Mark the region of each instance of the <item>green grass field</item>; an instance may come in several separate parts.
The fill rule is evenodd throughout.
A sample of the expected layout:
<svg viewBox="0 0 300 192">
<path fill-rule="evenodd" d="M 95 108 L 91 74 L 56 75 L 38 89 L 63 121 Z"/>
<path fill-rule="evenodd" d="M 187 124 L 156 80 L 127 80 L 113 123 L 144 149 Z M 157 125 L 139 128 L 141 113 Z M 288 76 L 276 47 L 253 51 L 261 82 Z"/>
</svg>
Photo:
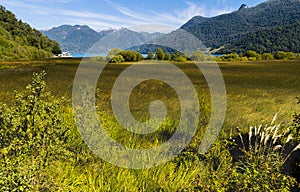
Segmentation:
<svg viewBox="0 0 300 192">
<path fill-rule="evenodd" d="M 300 111 L 296 104 L 296 97 L 300 95 L 300 61 L 261 61 L 259 62 L 234 62 L 219 63 L 225 81 L 227 93 L 227 111 L 224 131 L 228 132 L 232 128 L 238 127 L 243 128 L 258 122 L 267 121 L 273 117 L 277 112 L 279 119 L 283 122 L 287 122 L 291 120 L 294 111 Z M 68 59 L 66 60 L 50 60 L 38 62 L 18 63 L 2 63 L 0 66 L 10 66 L 0 70 L 0 101 L 5 102 L 11 102 L 14 91 L 22 91 L 31 80 L 32 73 L 45 70 L 47 74 L 46 76 L 47 90 L 49 90 L 58 97 L 65 96 L 71 100 L 72 84 L 80 59 Z M 145 114 L 150 100 L 161 98 L 167 106 L 170 106 L 171 116 L 176 116 L 178 104 L 178 100 L 175 93 L 167 86 L 158 84 L 160 82 L 148 82 L 150 83 L 138 86 L 132 94 L 131 111 L 138 116 L 141 114 Z M 119 74 L 129 66 L 125 64 L 109 64 L 104 71 L 98 86 L 100 90 L 99 102 L 103 111 L 110 111 L 110 93 L 115 81 Z M 203 96 L 206 102 L 210 102 L 209 90 L 207 84 L 200 71 L 192 64 L 177 64 L 189 77 L 193 83 L 199 95 Z"/>
<path fill-rule="evenodd" d="M 199 96 L 201 114 L 198 132 L 188 148 L 172 161 L 154 168 L 139 170 L 133 170 L 117 167 L 96 157 L 83 146 L 72 116 L 71 102 L 73 81 L 80 59 L 53 59 L 41 61 L 27 62 L 6 62 L 0 63 L 0 101 L 14 107 L 14 91 L 25 94 L 25 88 L 32 80 L 32 73 L 46 71 L 46 90 L 52 92 L 56 99 L 63 96 L 67 98 L 66 103 L 61 110 L 55 111 L 50 101 L 46 99 L 41 105 L 41 110 L 37 105 L 36 110 L 45 112 L 43 106 L 49 110 L 54 110 L 53 114 L 49 113 L 50 124 L 69 130 L 67 139 L 61 144 L 49 144 L 51 150 L 58 152 L 49 155 L 46 149 L 36 152 L 24 152 L 25 156 L 20 156 L 4 151 L 9 150 L 15 151 L 14 147 L 0 151 L 4 158 L 0 158 L 2 165 L 0 172 L 0 190 L 10 190 L 2 186 L 18 186 L 20 190 L 25 189 L 41 191 L 155 191 L 236 191 L 262 190 L 287 191 L 295 184 L 293 179 L 279 172 L 282 161 L 276 153 L 258 154 L 249 152 L 247 158 L 240 164 L 232 164 L 232 159 L 229 153 L 227 139 L 238 134 L 236 128 L 238 127 L 246 134 L 251 126 L 270 123 L 274 115 L 278 113 L 277 123 L 281 123 L 283 127 L 288 126 L 292 123 L 294 113 L 300 111 L 296 97 L 300 95 L 300 61 L 268 61 L 246 62 L 229 62 L 219 63 L 225 81 L 227 93 L 227 113 L 220 138 L 208 153 L 199 155 L 196 150 L 208 120 L 210 111 L 210 98 L 208 86 L 201 72 L 193 63 L 175 63 L 191 80 Z M 114 120 L 110 103 L 110 94 L 115 81 L 122 72 L 131 64 L 110 64 L 106 66 L 98 82 L 97 103 L 99 107 L 99 116 L 110 135 L 119 142 L 133 148 L 144 148 L 156 146 L 166 141 L 174 131 L 179 115 L 179 101 L 175 92 L 167 85 L 161 82 L 153 80 L 141 83 L 134 89 L 130 98 L 130 110 L 137 119 L 144 120 L 149 118 L 148 107 L 151 101 L 161 99 L 168 109 L 168 120 L 161 129 L 148 137 L 136 135 L 122 129 Z M 26 110 L 32 101 L 25 97 L 21 108 L 19 116 L 2 106 L 0 113 L 0 123 L 9 127 L 11 123 L 3 124 L 10 118 L 27 125 L 30 118 Z M 36 115 L 31 126 L 36 129 L 49 126 L 47 116 L 43 116 L 45 120 L 40 119 Z M 25 146 L 27 137 L 16 132 L 21 139 L 11 146 L 18 146 L 18 142 Z M 41 146 L 37 138 L 37 144 L 29 142 L 29 146 Z M 37 171 L 34 165 L 40 165 L 40 158 L 45 158 Z M 60 118 L 61 125 L 52 122 L 56 118 Z M 5 117 L 5 110 L 10 114 L 15 114 Z M 34 137 L 28 129 L 28 133 L 30 138 Z M 65 134 L 55 133 L 64 138 Z M 6 130 L 10 139 L 10 130 Z M 11 176 L 11 169 L 15 170 Z M 13 162 L 17 159 L 15 164 L 8 162 Z M 4 131 L 0 134 L 5 136 Z"/>
</svg>

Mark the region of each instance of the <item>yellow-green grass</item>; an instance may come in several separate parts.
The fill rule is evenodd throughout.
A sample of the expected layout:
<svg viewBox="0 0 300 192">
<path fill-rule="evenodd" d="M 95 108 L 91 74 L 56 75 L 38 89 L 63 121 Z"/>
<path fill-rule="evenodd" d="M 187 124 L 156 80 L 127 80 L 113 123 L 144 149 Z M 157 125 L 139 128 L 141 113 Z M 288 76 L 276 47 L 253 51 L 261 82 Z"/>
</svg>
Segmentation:
<svg viewBox="0 0 300 192">
<path fill-rule="evenodd" d="M 300 95 L 300 61 L 259 61 L 255 62 L 229 62 L 219 63 L 220 68 L 224 77 L 227 91 L 227 109 L 226 118 L 223 130 L 226 136 L 237 127 L 246 128 L 250 125 L 269 121 L 278 112 L 279 121 L 284 123 L 291 121 L 293 113 L 300 110 L 296 103 L 296 97 Z M 72 83 L 78 66 L 81 60 L 79 59 L 49 59 L 49 60 L 5 63 L 0 63 L 0 101 L 7 103 L 11 103 L 14 90 L 18 91 L 22 91 L 31 80 L 32 73 L 45 70 L 47 74 L 46 76 L 47 90 L 51 91 L 58 96 L 65 96 L 71 100 Z M 150 102 L 157 99 L 162 99 L 168 108 L 168 117 L 177 119 L 179 115 L 179 101 L 174 91 L 168 86 L 157 81 L 149 81 L 138 86 L 131 95 L 131 112 L 138 118 L 148 118 L 147 113 L 148 107 Z M 98 86 L 99 90 L 98 103 L 101 111 L 105 111 L 111 114 L 110 98 L 111 90 L 118 75 L 132 64 L 109 64 L 102 73 Z M 191 63 L 174 63 L 184 72 L 185 72 L 194 84 L 202 103 L 206 103 L 205 108 L 210 103 L 209 90 L 205 80 L 196 66 Z M 1 66 L 7 66 L 2 69 Z"/>
<path fill-rule="evenodd" d="M 177 158 L 165 164 L 148 169 L 136 170 L 121 168 L 94 157 L 83 149 L 73 157 L 51 161 L 50 165 L 38 172 L 43 175 L 42 187 L 35 191 L 43 191 L 48 188 L 52 191 L 229 191 L 233 188 L 242 191 L 248 191 L 254 187 L 258 190 L 280 190 L 286 186 L 284 182 L 288 180 L 286 176 L 280 174 L 274 166 L 275 162 L 264 162 L 262 168 L 250 161 L 249 172 L 241 172 L 232 164 L 232 160 L 228 150 L 225 150 L 223 141 L 217 141 L 207 154 L 197 155 L 193 153 L 194 146 L 181 153 Z M 275 113 L 279 112 L 279 121 L 290 122 L 294 111 L 300 111 L 296 104 L 296 96 L 300 96 L 300 62 L 288 61 L 261 62 L 218 63 L 224 76 L 227 90 L 227 114 L 222 137 L 227 139 L 232 129 L 238 127 L 246 129 L 251 125 L 269 123 Z M 177 96 L 169 86 L 158 81 L 150 81 L 139 84 L 130 97 L 132 113 L 138 118 L 148 118 L 148 106 L 151 101 L 157 99 L 162 99 L 168 108 L 170 121 L 164 123 L 167 132 L 157 132 L 152 135 L 134 135 L 118 126 L 111 115 L 110 98 L 110 92 L 118 75 L 131 64 L 109 64 L 103 72 L 98 84 L 97 103 L 101 111 L 99 115 L 102 119 L 103 124 L 114 139 L 133 148 L 141 148 L 152 147 L 165 141 L 174 131 L 179 109 Z M 63 117 L 65 125 L 77 136 L 77 129 L 72 118 L 71 99 L 72 83 L 80 60 L 69 59 L 65 60 L 52 60 L 21 63 L 3 63 L 8 67 L 0 69 L 0 101 L 11 104 L 14 90 L 22 92 L 27 84 L 31 82 L 32 72 L 47 71 L 46 79 L 47 85 L 46 89 L 52 91 L 57 97 L 66 96 L 69 100 L 69 105 Z M 201 120 L 204 126 L 207 121 L 210 101 L 208 87 L 200 71 L 192 63 L 175 63 L 178 67 L 187 74 L 194 84 L 199 96 L 199 100 L 201 104 L 202 116 Z M 81 140 L 74 136 L 70 141 L 70 146 L 80 146 Z M 193 140 L 191 145 L 199 145 Z"/>
</svg>

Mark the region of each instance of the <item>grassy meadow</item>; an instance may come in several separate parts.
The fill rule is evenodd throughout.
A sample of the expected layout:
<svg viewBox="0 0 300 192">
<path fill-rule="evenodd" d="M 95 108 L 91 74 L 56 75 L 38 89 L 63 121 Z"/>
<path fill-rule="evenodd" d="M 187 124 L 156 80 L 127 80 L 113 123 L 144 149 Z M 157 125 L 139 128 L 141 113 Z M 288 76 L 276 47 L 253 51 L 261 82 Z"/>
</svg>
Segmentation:
<svg viewBox="0 0 300 192">
<path fill-rule="evenodd" d="M 49 149 L 59 152 L 51 155 L 42 151 L 36 155 L 26 155 L 17 161 L 14 168 L 9 168 L 9 159 L 18 153 L 3 153 L 5 157 L 3 161 L 6 166 L 2 167 L 0 177 L 0 186 L 13 186 L 18 190 L 22 189 L 32 191 L 161 191 L 255 191 L 259 190 L 274 191 L 289 191 L 297 185 L 295 179 L 281 172 L 281 166 L 285 163 L 277 153 L 269 152 L 266 159 L 265 153 L 253 153 L 249 150 L 244 161 L 234 164 L 228 148 L 233 143 L 228 143 L 228 138 L 238 136 L 238 128 L 243 133 L 248 133 L 250 126 L 270 124 L 276 112 L 278 116 L 276 121 L 284 130 L 291 127 L 295 112 L 300 112 L 296 97 L 300 96 L 300 61 L 272 61 L 222 62 L 218 63 L 225 81 L 227 93 L 227 111 L 224 125 L 219 139 L 207 154 L 197 154 L 196 150 L 208 122 L 210 111 L 210 100 L 209 89 L 204 77 L 193 63 L 173 63 L 178 67 L 189 77 L 194 85 L 199 97 L 201 114 L 199 128 L 190 146 L 171 162 L 150 169 L 138 170 L 131 170 L 114 166 L 96 157 L 82 142 L 72 118 L 71 99 L 73 81 L 80 59 L 48 59 L 50 60 L 19 62 L 0 62 L 0 102 L 8 104 L 5 109 L 10 113 L 9 107 L 14 107 L 15 92 L 26 94 L 25 87 L 32 82 L 32 73 L 45 71 L 46 91 L 51 91 L 54 97 L 50 99 L 55 101 L 65 97 L 62 111 L 58 110 L 56 114 L 62 116 L 57 126 L 69 130 L 63 145 L 49 144 Z M 97 103 L 99 107 L 99 115 L 111 136 L 120 142 L 137 148 L 150 147 L 160 144 L 167 140 L 176 127 L 176 121 L 180 114 L 179 102 L 176 93 L 168 86 L 158 81 L 143 82 L 135 88 L 130 99 L 130 108 L 133 115 L 138 119 L 149 119 L 147 111 L 150 102 L 160 98 L 165 104 L 168 110 L 168 120 L 163 127 L 148 138 L 144 136 L 133 135 L 121 129 L 114 120 L 110 103 L 110 96 L 113 85 L 117 78 L 132 63 L 123 63 L 121 64 L 110 64 L 106 66 L 98 82 Z M 27 166 L 26 160 L 39 166 L 38 170 Z M 15 176 L 5 177 L 10 169 L 14 170 Z M 45 154 L 45 163 L 40 164 L 40 158 Z M 0 113 L 0 126 L 2 117 L 6 117 L 4 113 Z M 29 102 L 26 97 L 22 97 L 24 103 Z M 48 99 L 44 106 L 52 105 Z M 9 188 L 3 187 L 2 191 L 9 191 Z M 38 128 L 36 122 L 32 127 Z M 27 181 L 25 177 L 32 178 Z M 20 106 L 27 108 L 25 104 Z M 153 144 L 154 140 L 159 143 Z M 26 164 L 25 168 L 20 168 Z"/>
<path fill-rule="evenodd" d="M 230 128 L 238 127 L 242 128 L 260 122 L 269 121 L 277 113 L 281 122 L 289 122 L 295 112 L 300 110 L 296 103 L 296 97 L 300 95 L 300 61 L 253 61 L 251 62 L 220 62 L 219 65 L 224 78 L 227 92 L 227 108 L 226 121 L 224 127 L 224 131 L 228 133 Z M 14 91 L 23 91 L 27 84 L 31 83 L 32 73 L 46 70 L 46 89 L 58 97 L 64 96 L 71 99 L 73 81 L 80 59 L 58 59 L 56 60 L 51 60 L 28 62 L 1 63 L 0 66 L 0 101 L 7 103 L 11 103 L 13 99 Z M 162 97 L 167 106 L 173 104 L 173 113 L 178 112 L 173 103 L 178 103 L 178 99 L 175 93 L 168 86 L 162 86 L 157 82 L 151 82 L 146 85 L 137 86 L 136 93 L 132 93 L 131 109 L 133 113 L 139 113 L 144 114 L 148 103 L 151 99 Z M 112 87 L 119 74 L 131 64 L 109 64 L 105 69 L 99 81 L 99 97 L 101 108 L 105 111 L 111 111 L 110 103 L 110 95 Z M 176 65 L 185 72 L 194 84 L 198 94 L 206 102 L 210 102 L 209 90 L 206 82 L 203 76 L 197 67 L 190 63 L 177 63 Z M 160 92 L 163 88 L 164 92 Z M 176 116 L 177 114 L 170 114 Z"/>
</svg>

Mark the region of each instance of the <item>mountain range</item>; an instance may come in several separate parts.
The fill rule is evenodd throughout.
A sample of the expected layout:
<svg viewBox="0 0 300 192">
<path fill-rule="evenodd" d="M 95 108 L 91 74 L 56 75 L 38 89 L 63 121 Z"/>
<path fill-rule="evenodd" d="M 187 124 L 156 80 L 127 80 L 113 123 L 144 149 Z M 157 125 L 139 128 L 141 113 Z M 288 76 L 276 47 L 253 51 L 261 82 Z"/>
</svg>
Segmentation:
<svg viewBox="0 0 300 192">
<path fill-rule="evenodd" d="M 114 31 L 113 29 L 100 31 L 98 32 L 85 25 L 62 25 L 62 26 L 51 28 L 53 29 L 47 30 L 41 30 L 42 33 L 52 39 L 58 42 L 60 45 L 63 51 L 69 52 L 72 53 L 85 53 L 94 43 L 98 41 L 103 37 Z"/>
<path fill-rule="evenodd" d="M 154 33 L 138 32 L 134 31 L 124 28 L 117 30 L 112 29 L 106 30 L 96 31 L 85 25 L 73 25 L 75 26 L 67 25 L 61 25 L 63 26 L 56 27 L 49 30 L 42 30 L 41 32 L 50 38 L 58 42 L 63 50 L 73 54 L 76 53 L 84 53 L 88 52 L 101 53 L 106 53 L 112 48 L 117 47 L 121 49 L 126 49 L 130 47 L 144 44 L 151 41 L 156 38 L 162 35 L 162 33 Z"/>
<path fill-rule="evenodd" d="M 243 53 L 247 50 L 253 50 L 261 53 L 266 52 L 285 51 L 300 52 L 300 0 L 268 0 L 254 7 L 248 7 L 245 3 L 236 11 L 230 13 L 208 18 L 200 16 L 196 16 L 183 25 L 177 30 L 165 35 L 158 33 L 153 34 L 136 32 L 126 29 L 122 29 L 117 31 L 111 30 L 97 32 L 86 26 L 61 26 L 47 31 L 43 31 L 43 33 L 60 44 L 62 49 L 72 53 L 85 52 L 97 41 L 97 49 L 106 50 L 110 48 L 117 47 L 123 49 L 135 49 L 143 53 L 152 52 L 160 45 L 167 50 L 167 47 L 176 47 L 182 48 L 178 51 L 184 51 L 190 46 L 197 48 L 191 38 L 185 39 L 186 35 L 182 36 L 182 31 L 192 35 L 200 41 L 199 49 L 209 50 L 215 53 L 221 53 L 221 54 L 234 52 Z"/>
</svg>

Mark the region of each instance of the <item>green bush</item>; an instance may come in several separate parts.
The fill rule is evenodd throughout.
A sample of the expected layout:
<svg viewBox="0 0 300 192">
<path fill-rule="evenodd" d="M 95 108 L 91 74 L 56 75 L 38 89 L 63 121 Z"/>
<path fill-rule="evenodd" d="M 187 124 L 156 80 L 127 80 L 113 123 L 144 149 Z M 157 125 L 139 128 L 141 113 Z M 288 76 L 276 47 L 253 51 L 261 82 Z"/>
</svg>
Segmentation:
<svg viewBox="0 0 300 192">
<path fill-rule="evenodd" d="M 152 52 L 148 52 L 147 59 L 153 59 L 154 57 L 154 53 Z"/>
<path fill-rule="evenodd" d="M 162 49 L 163 48 L 158 48 L 155 55 L 157 60 L 164 60 L 165 55 Z"/>
<path fill-rule="evenodd" d="M 136 51 L 128 50 L 124 51 L 122 51 L 118 54 L 120 55 L 124 58 L 125 62 L 135 62 L 143 60 L 143 58 L 141 54 Z"/>
<path fill-rule="evenodd" d="M 117 55 L 113 57 L 112 58 L 109 62 L 112 63 L 120 63 L 125 62 L 125 60 L 122 55 Z"/>
<path fill-rule="evenodd" d="M 274 58 L 278 60 L 288 59 L 287 58 L 287 53 L 282 51 L 278 51 L 274 54 Z"/>
<path fill-rule="evenodd" d="M 45 72 L 33 74 L 32 84 L 28 85 L 26 94 L 16 94 L 15 99 L 15 103 L 11 108 L 4 104 L 0 104 L 0 160 L 1 164 L 0 171 L 0 191 L 6 191 L 45 190 L 47 177 L 47 173 L 44 172 L 47 166 L 57 159 L 65 160 L 71 158 L 75 158 L 84 146 L 76 129 L 72 126 L 73 122 L 69 122 L 64 119 L 66 113 L 64 110 L 64 99 L 57 100 L 49 92 L 45 92 Z"/>
<path fill-rule="evenodd" d="M 164 59 L 164 60 L 168 61 L 171 60 L 171 56 L 169 52 L 165 52 Z"/>
<path fill-rule="evenodd" d="M 274 56 L 270 53 L 263 53 L 262 58 L 264 60 L 274 60 Z"/>
<path fill-rule="evenodd" d="M 255 51 L 250 50 L 246 51 L 246 52 L 245 56 L 249 58 L 251 57 L 255 57 L 256 58 L 257 57 L 257 53 Z"/>
</svg>

